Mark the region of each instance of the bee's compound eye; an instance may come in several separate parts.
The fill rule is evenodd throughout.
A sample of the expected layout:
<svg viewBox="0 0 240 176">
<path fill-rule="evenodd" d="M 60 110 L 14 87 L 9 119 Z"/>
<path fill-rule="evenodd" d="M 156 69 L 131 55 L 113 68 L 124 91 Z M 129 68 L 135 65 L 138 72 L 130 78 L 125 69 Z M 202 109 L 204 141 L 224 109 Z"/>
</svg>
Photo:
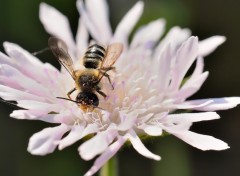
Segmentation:
<svg viewBox="0 0 240 176">
<path fill-rule="evenodd" d="M 95 94 L 91 92 L 81 92 L 77 95 L 76 100 L 76 101 L 80 103 L 80 104 L 94 106 L 98 106 L 99 104 L 99 100 L 96 94 Z"/>
</svg>

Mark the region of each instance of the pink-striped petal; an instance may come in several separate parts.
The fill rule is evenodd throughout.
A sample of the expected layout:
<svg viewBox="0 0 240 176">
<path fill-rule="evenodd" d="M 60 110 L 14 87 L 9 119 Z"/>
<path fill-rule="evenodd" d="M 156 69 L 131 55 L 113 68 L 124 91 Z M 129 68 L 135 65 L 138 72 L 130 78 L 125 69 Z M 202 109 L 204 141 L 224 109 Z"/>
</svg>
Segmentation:
<svg viewBox="0 0 240 176">
<path fill-rule="evenodd" d="M 50 98 L 52 97 L 52 95 L 48 89 L 34 80 L 24 75 L 20 72 L 14 68 L 8 65 L 4 65 L 4 64 L 0 66 L 0 71 L 1 75 L 0 76 L 0 81 L 3 85 L 20 90 L 26 90 L 30 93 L 39 96 Z"/>
<path fill-rule="evenodd" d="M 39 82 L 43 84 L 46 84 L 49 80 L 49 76 L 53 75 L 57 80 L 59 76 L 59 72 L 56 68 L 49 64 L 44 64 L 37 58 L 22 48 L 18 45 L 14 44 L 15 43 L 4 42 L 4 46 L 6 53 L 10 56 L 9 60 L 13 60 L 12 61 L 9 65 L 9 63 L 6 64 L 15 68 L 28 77 L 38 81 Z"/>
</svg>

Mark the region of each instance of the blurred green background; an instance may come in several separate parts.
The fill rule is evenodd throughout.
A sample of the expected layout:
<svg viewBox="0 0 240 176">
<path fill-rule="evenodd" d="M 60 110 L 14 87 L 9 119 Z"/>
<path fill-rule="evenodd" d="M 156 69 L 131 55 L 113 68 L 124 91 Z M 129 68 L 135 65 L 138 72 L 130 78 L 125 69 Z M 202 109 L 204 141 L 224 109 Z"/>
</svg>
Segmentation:
<svg viewBox="0 0 240 176">
<path fill-rule="evenodd" d="M 160 17 L 166 18 L 168 30 L 171 26 L 177 25 L 190 28 L 193 34 L 202 39 L 215 35 L 223 35 L 227 37 L 227 42 L 216 51 L 205 59 L 206 64 L 205 69 L 210 71 L 210 75 L 202 88 L 193 98 L 201 98 L 231 96 L 240 96 L 240 80 L 238 76 L 240 75 L 240 54 L 239 50 L 240 46 L 240 25 L 239 21 L 240 13 L 240 1 L 231 0 L 227 1 L 221 0 L 145 0 L 145 11 L 138 25 L 139 26 Z M 225 141 L 232 147 L 228 150 L 219 152 L 211 151 L 205 152 L 198 150 L 171 136 L 150 141 L 146 145 L 153 151 L 161 156 L 162 160 L 158 162 L 147 159 L 139 155 L 130 147 L 126 147 L 118 153 L 120 168 L 120 176 L 130 176 L 134 175 L 143 176 L 228 176 L 239 175 L 240 157 L 240 107 L 232 110 L 219 112 L 222 118 L 221 120 L 204 122 L 193 125 L 192 130 L 199 133 L 212 135 Z M 9 114 L 14 109 L 0 102 L 0 176 L 51 176 L 55 175 L 60 176 L 79 176 L 84 174 L 90 167 L 93 161 L 85 162 L 78 155 L 77 148 L 80 142 L 60 152 L 56 150 L 54 153 L 44 157 L 30 155 L 26 150 L 29 138 L 32 134 L 50 125 L 39 121 L 22 121 L 9 118 Z M 0 42 L 9 41 L 16 43 L 31 52 L 38 51 L 47 46 L 47 40 L 49 36 L 44 30 L 38 18 L 38 11 L 40 0 L 27 0 L 23 1 L 15 0 L 10 0 L 6 1 L 1 1 L 0 12 Z M 69 18 L 73 31 L 76 32 L 77 24 L 79 15 L 75 6 L 75 0 L 46 0 L 45 2 L 57 8 Z M 112 25 L 114 29 L 121 18 L 137 1 L 133 0 L 109 0 Z M 58 67 L 59 66 L 54 59 L 49 59 L 48 53 L 39 56 L 42 61 L 51 63 Z"/>
</svg>

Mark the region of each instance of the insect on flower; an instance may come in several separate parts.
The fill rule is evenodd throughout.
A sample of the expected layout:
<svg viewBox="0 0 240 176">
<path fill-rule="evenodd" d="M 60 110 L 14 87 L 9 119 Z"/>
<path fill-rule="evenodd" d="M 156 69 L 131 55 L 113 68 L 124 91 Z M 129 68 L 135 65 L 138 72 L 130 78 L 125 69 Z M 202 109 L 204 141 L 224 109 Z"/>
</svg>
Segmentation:
<svg viewBox="0 0 240 176">
<path fill-rule="evenodd" d="M 81 60 L 84 69 L 80 69 L 78 70 L 74 69 L 74 65 L 72 59 L 68 53 L 68 49 L 66 44 L 63 40 L 54 37 L 50 37 L 48 41 L 49 46 L 53 53 L 56 57 L 61 65 L 65 67 L 65 68 L 69 73 L 75 82 L 75 87 L 67 93 L 68 98 L 58 97 L 57 98 L 63 99 L 75 102 L 80 105 L 80 108 L 84 111 L 93 111 L 94 108 L 98 108 L 99 102 L 98 95 L 97 97 L 96 92 L 101 95 L 105 98 L 107 95 L 101 91 L 100 83 L 103 77 L 106 77 L 112 86 L 112 90 L 114 88 L 111 81 L 109 74 L 107 72 L 114 69 L 113 65 L 117 60 L 121 54 L 123 49 L 123 45 L 119 43 L 115 43 L 110 45 L 106 49 L 102 46 L 98 44 L 94 44 L 90 45 Z M 75 90 L 79 90 L 78 94 L 75 101 L 70 96 Z"/>
</svg>

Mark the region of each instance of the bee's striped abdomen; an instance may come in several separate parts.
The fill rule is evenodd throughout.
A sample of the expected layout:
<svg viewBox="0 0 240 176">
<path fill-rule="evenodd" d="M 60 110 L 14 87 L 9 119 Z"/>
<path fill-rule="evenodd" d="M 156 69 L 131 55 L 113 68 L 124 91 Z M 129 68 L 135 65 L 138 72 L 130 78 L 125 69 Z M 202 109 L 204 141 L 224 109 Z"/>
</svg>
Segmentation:
<svg viewBox="0 0 240 176">
<path fill-rule="evenodd" d="M 105 49 L 103 47 L 97 44 L 92 44 L 94 45 L 89 46 L 87 50 L 83 59 L 83 65 L 87 68 L 91 68 L 95 69 L 99 67 L 104 58 L 106 50 L 105 52 Z"/>
</svg>

